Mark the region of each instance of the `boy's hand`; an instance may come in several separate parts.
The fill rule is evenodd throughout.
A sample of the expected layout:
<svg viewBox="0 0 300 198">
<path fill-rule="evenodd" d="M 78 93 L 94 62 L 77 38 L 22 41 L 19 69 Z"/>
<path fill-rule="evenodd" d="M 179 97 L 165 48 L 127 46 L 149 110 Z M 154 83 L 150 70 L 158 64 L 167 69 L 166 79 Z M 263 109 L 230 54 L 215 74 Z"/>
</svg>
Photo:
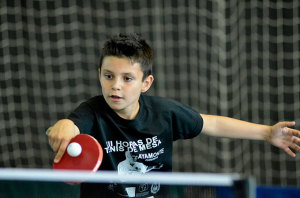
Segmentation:
<svg viewBox="0 0 300 198">
<path fill-rule="evenodd" d="M 291 127 L 295 125 L 295 122 L 279 122 L 271 127 L 271 130 L 270 135 L 267 139 L 270 143 L 282 149 L 291 156 L 294 157 L 297 155 L 293 152 L 300 152 L 300 146 L 299 148 L 300 140 L 300 131 L 293 129 L 287 127 Z"/>
<path fill-rule="evenodd" d="M 55 163 L 58 163 L 63 155 L 71 139 L 80 133 L 79 129 L 78 128 L 72 121 L 67 119 L 62 119 L 64 120 L 59 120 L 55 125 L 50 128 L 50 131 L 48 135 L 48 140 L 50 145 L 54 152 L 58 152 L 54 160 Z"/>
</svg>

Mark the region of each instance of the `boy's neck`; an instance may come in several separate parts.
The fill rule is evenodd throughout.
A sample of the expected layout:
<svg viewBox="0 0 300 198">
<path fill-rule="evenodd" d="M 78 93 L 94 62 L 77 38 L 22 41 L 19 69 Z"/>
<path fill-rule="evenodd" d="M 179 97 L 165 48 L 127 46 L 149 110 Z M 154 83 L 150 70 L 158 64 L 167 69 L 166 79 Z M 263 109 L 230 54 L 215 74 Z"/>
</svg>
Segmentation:
<svg viewBox="0 0 300 198">
<path fill-rule="evenodd" d="M 137 117 L 139 112 L 140 106 L 139 102 L 138 101 L 137 105 L 136 109 L 135 107 L 133 111 L 116 111 L 114 112 L 122 118 L 128 120 L 133 120 Z"/>
</svg>

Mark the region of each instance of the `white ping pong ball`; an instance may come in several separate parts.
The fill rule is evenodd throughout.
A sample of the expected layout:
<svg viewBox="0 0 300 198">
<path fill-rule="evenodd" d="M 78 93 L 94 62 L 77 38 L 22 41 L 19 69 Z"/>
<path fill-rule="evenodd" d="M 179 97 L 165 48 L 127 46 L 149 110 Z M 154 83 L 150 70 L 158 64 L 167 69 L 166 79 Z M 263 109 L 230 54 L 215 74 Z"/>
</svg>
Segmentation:
<svg viewBox="0 0 300 198">
<path fill-rule="evenodd" d="M 70 156 L 75 157 L 79 156 L 81 154 L 82 150 L 82 149 L 79 143 L 75 142 L 72 142 L 72 144 L 71 142 L 67 148 L 67 152 Z"/>
</svg>

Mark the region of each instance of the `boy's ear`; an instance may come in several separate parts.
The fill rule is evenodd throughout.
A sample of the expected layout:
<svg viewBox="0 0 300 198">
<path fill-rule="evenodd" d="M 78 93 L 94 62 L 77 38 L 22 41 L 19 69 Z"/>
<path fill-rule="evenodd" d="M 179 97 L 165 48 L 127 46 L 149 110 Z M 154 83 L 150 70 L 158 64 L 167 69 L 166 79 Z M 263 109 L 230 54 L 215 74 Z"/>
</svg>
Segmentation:
<svg viewBox="0 0 300 198">
<path fill-rule="evenodd" d="M 146 77 L 143 82 L 143 86 L 142 91 L 143 93 L 147 91 L 151 86 L 154 80 L 154 77 L 151 75 L 150 75 Z"/>
</svg>

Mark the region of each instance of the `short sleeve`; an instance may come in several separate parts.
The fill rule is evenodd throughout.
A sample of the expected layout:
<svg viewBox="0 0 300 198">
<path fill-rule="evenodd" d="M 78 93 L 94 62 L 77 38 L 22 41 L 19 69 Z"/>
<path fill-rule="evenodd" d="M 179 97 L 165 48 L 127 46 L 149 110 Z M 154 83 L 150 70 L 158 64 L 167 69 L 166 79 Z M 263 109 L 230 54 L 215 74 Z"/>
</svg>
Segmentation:
<svg viewBox="0 0 300 198">
<path fill-rule="evenodd" d="M 199 113 L 191 108 L 182 104 L 178 103 L 176 103 L 172 111 L 172 118 L 173 136 L 173 140 L 182 139 L 188 139 L 196 137 L 202 131 L 203 125 L 203 119 Z"/>
<path fill-rule="evenodd" d="M 94 113 L 91 108 L 88 104 L 87 102 L 82 102 L 68 117 L 68 119 L 72 120 L 77 127 L 79 128 L 80 132 L 81 133 L 90 134 L 94 124 L 94 118 L 95 120 Z"/>
</svg>

